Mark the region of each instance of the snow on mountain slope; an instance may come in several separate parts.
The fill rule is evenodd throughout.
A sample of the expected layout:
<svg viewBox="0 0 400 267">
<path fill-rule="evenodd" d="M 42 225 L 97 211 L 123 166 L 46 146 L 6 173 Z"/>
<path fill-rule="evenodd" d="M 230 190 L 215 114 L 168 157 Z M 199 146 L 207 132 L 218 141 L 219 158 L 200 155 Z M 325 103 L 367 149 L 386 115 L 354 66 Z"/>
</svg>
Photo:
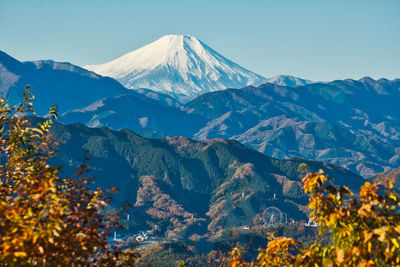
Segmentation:
<svg viewBox="0 0 400 267">
<path fill-rule="evenodd" d="M 302 86 L 313 83 L 313 81 L 308 80 L 292 76 L 286 75 L 280 75 L 267 79 L 267 82 L 283 86 L 287 86 L 291 87 Z"/>
<path fill-rule="evenodd" d="M 126 54 L 110 62 L 99 65 L 91 65 L 85 66 L 86 69 L 91 70 L 101 75 L 112 77 L 116 79 L 129 89 L 146 88 L 171 94 L 178 98 L 183 95 L 193 97 L 207 92 L 219 90 L 227 88 L 240 88 L 249 85 L 258 85 L 265 82 L 265 78 L 242 67 L 226 58 L 191 35 L 167 35 L 141 48 Z"/>
</svg>

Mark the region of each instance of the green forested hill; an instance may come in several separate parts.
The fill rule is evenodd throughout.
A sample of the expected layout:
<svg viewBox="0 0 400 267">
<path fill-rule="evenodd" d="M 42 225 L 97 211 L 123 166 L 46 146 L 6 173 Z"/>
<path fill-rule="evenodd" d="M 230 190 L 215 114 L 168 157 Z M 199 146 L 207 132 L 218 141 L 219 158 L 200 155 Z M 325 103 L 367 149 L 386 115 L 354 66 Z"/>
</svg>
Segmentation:
<svg viewBox="0 0 400 267">
<path fill-rule="evenodd" d="M 107 126 L 115 130 L 127 128 L 149 137 L 160 136 L 184 136 L 200 140 L 219 138 L 236 140 L 249 147 L 270 156 L 281 159 L 296 157 L 314 159 L 339 165 L 365 177 L 371 177 L 381 172 L 385 172 L 400 165 L 400 110 L 397 104 L 400 99 L 400 79 L 390 81 L 385 79 L 374 80 L 366 77 L 359 80 L 340 80 L 327 83 L 315 83 L 295 87 L 281 86 L 269 83 L 254 87 L 250 86 L 240 89 L 229 89 L 203 94 L 179 109 L 171 107 L 167 108 L 160 106 L 156 103 L 150 104 L 146 101 L 138 101 L 135 96 L 120 96 L 101 100 L 88 107 L 68 112 L 62 115 L 61 119 L 64 123 L 81 122 L 88 126 Z"/>
<path fill-rule="evenodd" d="M 81 124 L 64 125 L 55 123 L 51 131 L 61 143 L 59 152 L 53 160 L 55 164 L 62 166 L 63 175 L 69 175 L 80 166 L 85 156 L 84 150 L 89 150 L 91 175 L 96 176 L 96 184 L 103 187 L 116 186 L 121 190 L 116 200 L 121 201 L 126 200 L 135 205 L 130 214 L 137 229 L 148 229 L 158 225 L 158 229 L 168 237 L 188 237 L 194 234 L 203 234 L 210 231 L 214 232 L 234 226 L 264 223 L 262 214 L 265 209 L 272 206 L 277 207 L 291 218 L 298 220 L 307 218 L 305 206 L 307 199 L 300 187 L 301 175 L 298 171 L 298 164 L 306 162 L 312 170 L 323 169 L 336 179 L 336 183 L 345 184 L 352 189 L 360 185 L 364 179 L 341 167 L 315 161 L 305 161 L 300 159 L 278 160 L 264 155 L 233 140 L 216 139 L 202 142 L 180 137 L 161 139 L 150 139 L 142 137 L 129 130 L 114 131 L 107 128 L 89 128 Z"/>
</svg>

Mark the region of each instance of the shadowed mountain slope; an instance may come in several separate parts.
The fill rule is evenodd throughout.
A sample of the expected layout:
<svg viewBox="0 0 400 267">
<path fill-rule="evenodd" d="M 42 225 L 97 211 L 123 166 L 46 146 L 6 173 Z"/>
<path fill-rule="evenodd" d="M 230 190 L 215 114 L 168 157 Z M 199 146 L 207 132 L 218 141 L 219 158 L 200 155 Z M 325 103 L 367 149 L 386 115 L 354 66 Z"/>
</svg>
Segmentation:
<svg viewBox="0 0 400 267">
<path fill-rule="evenodd" d="M 241 89 L 231 89 L 205 94 L 185 105 L 186 111 L 207 117 L 210 121 L 193 136 L 202 139 L 215 138 L 230 138 L 238 140 L 243 143 L 268 155 L 283 158 L 297 156 L 322 160 L 335 163 L 348 168 L 365 176 L 372 176 L 378 173 L 400 165 L 400 108 L 398 104 L 400 100 L 400 79 L 392 80 L 381 79 L 376 81 L 369 78 L 364 78 L 357 81 L 353 80 L 335 81 L 328 83 L 315 83 L 304 86 L 294 87 L 285 87 L 267 83 L 258 87 L 249 87 Z"/>
<path fill-rule="evenodd" d="M 271 206 L 275 206 L 296 219 L 307 219 L 305 206 L 307 199 L 300 187 L 301 175 L 298 171 L 298 164 L 306 162 L 312 170 L 324 169 L 332 176 L 337 184 L 345 184 L 354 190 L 363 182 L 362 178 L 340 167 L 315 161 L 305 161 L 300 159 L 280 160 L 269 157 L 248 148 L 233 140 L 222 140 L 196 141 L 185 138 L 150 139 L 142 137 L 128 130 L 113 131 L 107 128 L 89 128 L 81 124 L 64 125 L 56 123 L 52 128 L 52 132 L 62 144 L 59 148 L 59 152 L 53 160 L 55 164 L 63 166 L 63 172 L 66 176 L 81 165 L 84 154 L 83 149 L 89 150 L 92 175 L 96 176 L 96 184 L 103 187 L 116 186 L 120 189 L 118 201 L 126 200 L 136 204 L 132 215 L 138 228 L 147 228 L 156 223 L 170 236 L 188 236 L 194 233 L 216 232 L 220 229 L 249 224 L 262 217 L 262 211 Z M 275 193 L 276 199 L 272 198 Z"/>
<path fill-rule="evenodd" d="M 113 79 L 107 77 L 103 77 L 79 67 L 66 62 L 56 62 L 49 60 L 44 60 L 29 62 L 20 62 L 0 50 L 0 96 L 6 98 L 12 103 L 18 103 L 21 99 L 26 85 L 32 85 L 31 89 L 37 99 L 36 106 L 37 112 L 42 115 L 46 114 L 52 105 L 57 104 L 61 113 L 69 110 L 87 106 L 101 98 L 114 96 L 131 93 L 118 82 Z"/>
</svg>

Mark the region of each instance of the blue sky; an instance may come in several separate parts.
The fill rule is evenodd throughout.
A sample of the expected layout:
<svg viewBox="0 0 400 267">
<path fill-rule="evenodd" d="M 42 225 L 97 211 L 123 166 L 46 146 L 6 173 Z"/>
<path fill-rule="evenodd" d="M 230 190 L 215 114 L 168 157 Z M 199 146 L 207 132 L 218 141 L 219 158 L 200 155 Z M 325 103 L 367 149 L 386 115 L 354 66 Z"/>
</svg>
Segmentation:
<svg viewBox="0 0 400 267">
<path fill-rule="evenodd" d="M 312 0 L 238 1 L 232 0 L 175 1 L 75 0 L 64 1 L 58 0 L 0 0 L 0 49 L 20 60 L 51 59 L 58 61 L 66 61 L 79 65 L 104 63 L 155 40 L 166 34 L 192 34 L 228 58 L 249 69 L 266 77 L 270 77 L 280 74 L 289 74 L 313 80 L 328 80 L 350 78 L 358 79 L 364 76 L 394 78 L 400 78 L 400 0 L 340 0 L 330 1 Z"/>
</svg>

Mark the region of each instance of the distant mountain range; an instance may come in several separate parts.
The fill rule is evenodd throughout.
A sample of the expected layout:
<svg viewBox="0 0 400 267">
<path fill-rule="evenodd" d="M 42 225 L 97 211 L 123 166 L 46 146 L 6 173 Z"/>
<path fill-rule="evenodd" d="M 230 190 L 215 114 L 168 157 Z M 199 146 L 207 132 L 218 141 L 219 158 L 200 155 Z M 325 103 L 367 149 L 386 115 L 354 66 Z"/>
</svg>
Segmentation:
<svg viewBox="0 0 400 267">
<path fill-rule="evenodd" d="M 59 107 L 60 112 L 64 112 L 73 109 L 86 106 L 99 99 L 106 97 L 110 97 L 125 94 L 136 93 L 125 88 L 118 82 L 113 79 L 101 76 L 69 63 L 62 63 L 49 60 L 44 60 L 28 62 L 20 62 L 0 50 L 0 96 L 5 97 L 13 103 L 19 102 L 22 98 L 24 89 L 26 85 L 32 85 L 31 89 L 37 99 L 40 99 L 36 106 L 38 113 L 42 115 L 47 113 L 50 107 L 56 103 Z"/>
<path fill-rule="evenodd" d="M 164 94 L 160 92 L 156 92 L 152 90 L 143 88 L 139 89 L 135 89 L 135 91 L 139 93 L 146 98 L 148 98 L 154 100 L 158 103 L 164 106 L 180 107 L 183 104 L 176 99 L 167 94 Z"/>
<path fill-rule="evenodd" d="M 196 114 L 188 114 L 187 112 L 177 108 L 167 106 L 150 98 L 145 97 L 141 98 L 135 95 L 128 94 L 126 95 L 120 95 L 116 97 L 99 100 L 87 107 L 66 112 L 62 115 L 61 120 L 65 123 L 81 122 L 88 126 L 93 127 L 106 126 L 115 129 L 130 129 L 142 135 L 154 137 L 173 136 L 191 136 L 198 130 L 199 126 L 206 124 L 208 120 Z"/>
<path fill-rule="evenodd" d="M 273 77 L 266 80 L 266 82 L 276 84 L 281 86 L 285 86 L 294 87 L 307 85 L 313 83 L 313 81 L 308 80 L 300 78 L 287 75 L 280 75 Z"/>
<path fill-rule="evenodd" d="M 154 224 L 159 226 L 159 231 L 169 237 L 188 237 L 193 234 L 203 234 L 233 227 L 263 222 L 263 213 L 267 207 L 276 207 L 295 220 L 306 220 L 308 215 L 305 206 L 308 198 L 301 189 L 301 180 L 302 174 L 298 172 L 298 165 L 305 162 L 313 170 L 324 169 L 338 185 L 346 184 L 352 191 L 357 189 L 365 179 L 341 167 L 316 161 L 308 161 L 299 159 L 283 160 L 274 159 L 248 148 L 236 141 L 219 139 L 204 141 L 197 141 L 181 137 L 175 137 L 163 139 L 147 139 L 127 130 L 113 131 L 107 128 L 89 128 L 81 124 L 63 125 L 56 122 L 50 130 L 61 144 L 52 164 L 63 166 L 62 171 L 65 176 L 72 175 L 74 169 L 79 168 L 85 155 L 84 149 L 89 150 L 91 175 L 96 177 L 96 186 L 108 187 L 117 186 L 120 190 L 116 201 L 128 201 L 135 205 L 131 213 L 135 228 L 142 230 L 152 228 Z"/>
<path fill-rule="evenodd" d="M 384 79 L 376 81 L 370 78 L 363 78 L 358 81 L 354 80 L 335 81 L 327 83 L 315 83 L 298 87 L 284 87 L 266 83 L 258 87 L 251 87 L 234 90 L 227 90 L 205 94 L 188 103 L 185 107 L 188 112 L 200 115 L 209 119 L 209 123 L 193 136 L 200 139 L 221 138 L 230 138 L 235 139 L 265 154 L 280 158 L 286 158 L 296 156 L 321 160 L 338 164 L 367 177 L 400 165 L 400 108 L 398 104 L 400 100 L 400 78 L 392 81 Z"/>
<path fill-rule="evenodd" d="M 205 94 L 188 103 L 179 109 L 173 109 L 162 111 L 147 106 L 132 109 L 133 102 L 125 102 L 129 96 L 125 96 L 104 100 L 102 105 L 95 109 L 74 111 L 65 114 L 62 119 L 68 123 L 78 121 L 90 126 L 108 126 L 114 129 L 129 128 L 147 136 L 172 136 L 180 135 L 202 140 L 217 138 L 234 139 L 265 154 L 279 158 L 301 157 L 334 163 L 347 168 L 366 177 L 372 176 L 400 165 L 400 109 L 396 103 L 400 100 L 399 90 L 400 80 L 387 81 L 383 79 L 376 81 L 369 78 L 365 78 L 358 81 L 352 80 L 336 81 L 328 83 L 315 83 L 298 87 L 286 87 L 267 83 L 258 87 L 249 87 L 241 89 L 229 89 Z"/>
<path fill-rule="evenodd" d="M 204 93 L 229 88 L 240 88 L 249 85 L 258 85 L 267 80 L 265 78 L 238 65 L 220 54 L 193 36 L 189 35 L 167 35 L 143 47 L 122 56 L 110 62 L 99 65 L 89 65 L 84 67 L 101 75 L 114 78 L 130 89 L 145 88 L 170 94 L 178 99 L 193 98 Z"/>
<path fill-rule="evenodd" d="M 84 148 L 89 151 L 92 175 L 96 176 L 96 185 L 103 187 L 116 186 L 121 190 L 114 204 L 127 200 L 134 204 L 131 218 L 133 227 L 138 230 L 153 228 L 157 225 L 160 232 L 171 238 L 179 237 L 188 238 L 194 234 L 205 234 L 237 226 L 267 223 L 264 212 L 269 207 L 276 207 L 295 220 L 307 219 L 307 197 L 301 189 L 301 174 L 298 169 L 299 163 L 306 163 L 313 170 L 324 169 L 337 185 L 345 185 L 355 192 L 368 177 L 398 168 L 400 163 L 400 80 L 362 78 L 358 80 L 340 80 L 329 82 L 316 82 L 284 75 L 266 79 L 228 60 L 192 36 L 180 36 L 170 35 L 104 65 L 86 67 L 97 72 L 117 78 L 120 82 L 68 63 L 61 63 L 48 60 L 21 62 L 0 51 L 0 95 L 14 104 L 21 100 L 24 87 L 29 84 L 36 98 L 34 105 L 40 116 L 44 116 L 51 105 L 58 104 L 60 112 L 59 122 L 53 125 L 51 131 L 61 144 L 52 164 L 62 166 L 62 176 L 69 176 L 79 167 L 85 157 Z M 42 118 L 31 118 L 33 124 Z M 391 172 L 398 174 L 398 169 Z"/>
<path fill-rule="evenodd" d="M 129 128 L 142 135 L 151 137 L 182 136 L 203 140 L 215 138 L 234 139 L 265 154 L 282 159 L 296 157 L 315 159 L 338 164 L 366 177 L 398 167 L 400 163 L 400 109 L 398 104 L 400 100 L 400 80 L 372 79 L 367 77 L 359 80 L 341 80 L 330 82 L 313 82 L 289 76 L 274 77 L 269 80 L 286 86 L 268 83 L 255 87 L 251 86 L 240 89 L 230 89 L 207 93 L 183 105 L 170 95 L 142 88 L 130 91 L 111 78 L 107 78 L 68 63 L 61 63 L 50 61 L 20 62 L 4 53 L 0 53 L 0 95 L 9 99 L 14 103 L 20 99 L 25 85 L 30 83 L 38 101 L 35 105 L 42 116 L 52 104 L 58 104 L 60 108 L 61 121 L 66 123 L 81 122 L 92 127 L 106 126 L 115 129 Z"/>
</svg>

